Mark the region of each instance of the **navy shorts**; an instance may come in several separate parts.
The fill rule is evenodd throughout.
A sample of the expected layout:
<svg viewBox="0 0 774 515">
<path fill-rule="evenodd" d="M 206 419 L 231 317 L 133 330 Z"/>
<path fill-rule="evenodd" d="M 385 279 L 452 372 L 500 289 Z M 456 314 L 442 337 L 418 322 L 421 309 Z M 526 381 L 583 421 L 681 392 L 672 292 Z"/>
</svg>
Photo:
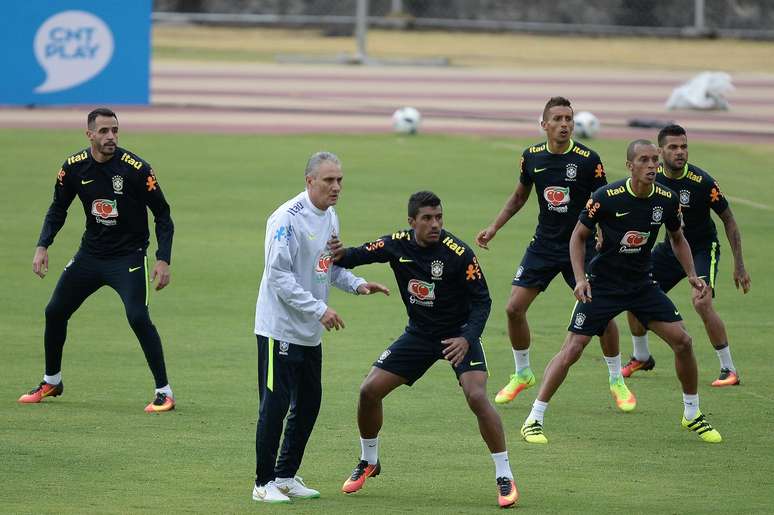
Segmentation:
<svg viewBox="0 0 774 515">
<path fill-rule="evenodd" d="M 373 366 L 398 375 L 406 379 L 409 386 L 424 375 L 427 370 L 438 360 L 445 359 L 442 352 L 445 346 L 441 343 L 440 339 L 432 339 L 409 332 L 405 332 L 383 352 L 373 364 Z M 480 339 L 474 342 L 470 342 L 470 347 L 464 358 L 462 363 L 453 369 L 458 379 L 463 373 L 474 370 L 487 372 L 486 359 Z"/>
<path fill-rule="evenodd" d="M 668 292 L 678 284 L 686 275 L 682 267 L 674 254 L 670 242 L 661 242 L 652 249 L 653 277 L 664 292 Z M 720 249 L 717 241 L 713 241 L 708 244 L 692 249 L 694 265 L 697 276 L 703 279 L 711 288 L 713 297 L 715 293 L 715 283 L 720 255 Z"/>
<path fill-rule="evenodd" d="M 575 286 L 575 280 L 570 259 L 569 247 L 558 249 L 539 242 L 539 240 L 533 238 L 525 253 L 513 279 L 512 285 L 544 291 L 557 274 L 561 273 L 566 283 L 572 290 Z M 586 249 L 585 263 L 586 267 L 595 254 L 594 242 L 592 238 Z"/>
<path fill-rule="evenodd" d="M 651 321 L 674 322 L 682 320 L 678 310 L 666 294 L 655 281 L 633 290 L 607 290 L 595 288 L 593 282 L 591 286 L 592 301 L 586 303 L 576 302 L 571 318 L 568 331 L 578 334 L 601 336 L 610 321 L 620 313 L 626 311 L 631 311 L 643 325 L 646 329 Z"/>
</svg>

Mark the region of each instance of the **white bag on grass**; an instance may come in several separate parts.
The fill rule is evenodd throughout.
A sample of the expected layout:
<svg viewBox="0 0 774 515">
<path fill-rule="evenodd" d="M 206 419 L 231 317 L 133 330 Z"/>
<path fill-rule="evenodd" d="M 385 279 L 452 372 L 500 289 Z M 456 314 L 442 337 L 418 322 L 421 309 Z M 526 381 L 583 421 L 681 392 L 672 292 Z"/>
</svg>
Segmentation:
<svg viewBox="0 0 774 515">
<path fill-rule="evenodd" d="M 666 104 L 667 109 L 701 109 L 706 110 L 721 109 L 725 110 L 730 107 L 724 95 L 734 89 L 730 75 L 724 72 L 702 72 L 686 83 L 674 89 Z"/>
</svg>

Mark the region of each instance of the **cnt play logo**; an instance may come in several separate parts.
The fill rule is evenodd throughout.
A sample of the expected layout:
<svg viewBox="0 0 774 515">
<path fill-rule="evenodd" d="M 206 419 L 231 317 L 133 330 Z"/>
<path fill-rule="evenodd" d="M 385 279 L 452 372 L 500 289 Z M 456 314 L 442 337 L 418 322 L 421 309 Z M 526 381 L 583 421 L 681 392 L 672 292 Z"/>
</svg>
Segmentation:
<svg viewBox="0 0 774 515">
<path fill-rule="evenodd" d="M 77 10 L 67 10 L 49 17 L 38 29 L 34 39 L 34 51 L 36 59 L 46 73 L 46 80 L 34 89 L 36 93 L 50 93 L 65 90 L 84 83 L 98 75 L 109 64 L 114 52 L 114 40 L 112 32 L 103 20 L 91 13 Z"/>
</svg>

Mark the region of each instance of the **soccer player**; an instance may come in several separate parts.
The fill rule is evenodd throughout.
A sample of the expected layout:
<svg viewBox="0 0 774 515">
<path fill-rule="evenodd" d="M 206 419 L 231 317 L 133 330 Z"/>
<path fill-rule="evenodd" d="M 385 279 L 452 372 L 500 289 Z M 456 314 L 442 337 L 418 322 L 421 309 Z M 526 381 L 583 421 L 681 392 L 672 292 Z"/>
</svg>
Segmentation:
<svg viewBox="0 0 774 515">
<path fill-rule="evenodd" d="M 712 300 L 715 294 L 715 282 L 720 252 L 716 228 L 709 211 L 714 211 L 723 223 L 734 259 L 733 279 L 738 290 L 741 286 L 744 295 L 749 291 L 751 281 L 744 265 L 740 232 L 726 198 L 722 194 L 718 184 L 709 174 L 688 162 L 688 145 L 686 130 L 678 125 L 668 125 L 658 133 L 658 142 L 662 165 L 656 178 L 657 182 L 678 193 L 684 225 L 683 232 L 691 248 L 696 272 L 710 287 L 711 295 L 699 296 L 696 289 L 692 290 L 692 303 L 703 322 L 710 342 L 715 349 L 720 362 L 720 376 L 710 385 L 720 387 L 740 384 L 739 376 L 732 360 L 725 326 L 715 310 Z M 652 253 L 653 261 L 653 276 L 664 292 L 668 292 L 686 276 L 667 240 L 655 246 Z M 639 370 L 652 370 L 656 363 L 649 351 L 647 331 L 630 312 L 628 316 L 633 342 L 633 356 L 621 371 L 625 378 Z"/>
<path fill-rule="evenodd" d="M 409 319 L 405 332 L 377 359 L 361 386 L 358 407 L 358 421 L 361 445 L 361 458 L 351 475 L 342 486 L 343 493 L 354 493 L 362 488 L 367 478 L 379 475 L 381 467 L 378 455 L 379 433 L 383 419 L 382 400 L 393 390 L 403 384 L 412 385 L 439 359 L 448 360 L 451 364 L 470 408 L 477 417 L 480 432 L 490 451 L 494 461 L 499 506 L 508 508 L 517 502 L 519 494 L 509 465 L 503 427 L 499 415 L 487 398 L 486 390 L 487 372 L 486 361 L 480 338 L 490 311 L 491 302 L 486 283 L 477 258 L 467 245 L 443 229 L 443 212 L 440 199 L 432 192 L 420 191 L 410 197 L 408 205 L 408 219 L 411 229 L 394 233 L 357 248 L 335 248 L 335 263 L 348 268 L 376 262 L 388 263 L 393 270 Z"/>
<path fill-rule="evenodd" d="M 340 329 L 345 326 L 339 314 L 327 304 L 330 284 L 350 293 L 365 295 L 377 292 L 390 293 L 386 287 L 354 276 L 351 272 L 332 264 L 332 254 L 327 244 L 332 235 L 339 235 L 339 221 L 334 208 L 341 191 L 343 175 L 340 160 L 330 152 L 318 152 L 311 156 L 305 169 L 305 190 L 281 205 L 267 219 L 265 241 L 265 264 L 256 306 L 255 324 L 258 352 L 259 417 L 256 432 L 256 478 L 252 496 L 255 501 L 286 504 L 292 498 L 318 498 L 319 492 L 306 486 L 296 474 L 320 409 L 321 395 L 322 330 Z M 279 458 L 277 454 L 286 415 L 284 438 Z"/>
<path fill-rule="evenodd" d="M 524 206 L 534 186 L 540 210 L 536 230 L 512 282 L 511 294 L 506 307 L 508 331 L 515 362 L 515 371 L 507 384 L 496 394 L 495 403 L 502 404 L 510 402 L 522 391 L 537 383 L 529 361 L 530 331 L 526 316 L 528 309 L 541 291 L 545 290 L 557 274 L 561 273 L 566 283 L 573 289 L 575 284 L 568 248 L 569 239 L 584 204 L 595 190 L 607 184 L 603 165 L 597 153 L 572 139 L 573 127 L 573 110 L 569 101 L 562 97 L 553 97 L 545 104 L 541 125 L 546 133 L 547 141 L 529 147 L 522 153 L 519 179 L 516 188 L 490 226 L 477 234 L 476 243 L 485 249 L 501 227 Z M 620 372 L 621 359 L 618 344 L 618 331 L 615 322 L 611 319 L 607 330 L 599 337 L 604 357 L 609 369 L 609 385 L 617 406 L 624 411 L 632 411 L 636 405 L 636 399 L 626 386 Z M 593 254 L 593 241 L 589 240 L 586 256 L 589 260 Z"/>
<path fill-rule="evenodd" d="M 596 191 L 582 212 L 570 240 L 570 254 L 576 281 L 574 292 L 577 299 L 563 347 L 547 366 L 537 399 L 521 430 L 523 438 L 530 443 L 548 443 L 543 431 L 544 413 L 548 403 L 565 378 L 572 364 L 578 360 L 592 336 L 604 331 L 610 319 L 623 311 L 631 311 L 643 325 L 658 334 L 674 351 L 676 372 L 682 386 L 684 406 L 682 427 L 696 432 L 703 441 L 714 443 L 721 442 L 721 436 L 709 423 L 699 409 L 697 386 L 697 367 L 690 338 L 683 325 L 678 311 L 666 295 L 652 279 L 650 257 L 660 226 L 665 225 L 677 260 L 683 268 L 698 298 L 706 294 L 705 283 L 696 276 L 690 249 L 680 229 L 680 204 L 676 193 L 655 183 L 659 157 L 658 148 L 647 140 L 635 140 L 628 145 L 626 165 L 631 174 L 630 178 L 618 181 Z M 585 273 L 585 257 L 588 240 L 593 240 L 592 232 L 597 223 L 603 235 L 600 251 L 588 265 L 588 279 Z"/>
<path fill-rule="evenodd" d="M 56 178 L 53 200 L 46 215 L 34 255 L 32 266 L 33 272 L 42 278 L 47 274 L 49 261 L 48 250 L 65 221 L 69 207 L 76 196 L 81 200 L 86 218 L 86 227 L 78 251 L 65 267 L 45 311 L 45 373 L 39 386 L 19 398 L 19 403 L 39 403 L 43 398 L 59 396 L 64 392 L 61 364 L 69 319 L 85 300 L 102 286 L 108 285 L 120 295 L 131 327 L 139 341 L 155 381 L 155 399 L 144 408 L 146 412 L 162 412 L 174 409 L 175 403 L 172 390 L 168 382 L 160 337 L 149 316 L 148 267 L 146 253 L 149 243 L 147 208 L 153 212 L 158 246 L 155 264 L 150 274 L 157 291 L 169 285 L 172 241 L 174 229 L 169 207 L 150 165 L 135 154 L 118 146 L 119 125 L 116 114 L 108 108 L 98 108 L 88 113 L 86 135 L 90 142 L 90 147 L 73 154 L 65 160 Z"/>
</svg>

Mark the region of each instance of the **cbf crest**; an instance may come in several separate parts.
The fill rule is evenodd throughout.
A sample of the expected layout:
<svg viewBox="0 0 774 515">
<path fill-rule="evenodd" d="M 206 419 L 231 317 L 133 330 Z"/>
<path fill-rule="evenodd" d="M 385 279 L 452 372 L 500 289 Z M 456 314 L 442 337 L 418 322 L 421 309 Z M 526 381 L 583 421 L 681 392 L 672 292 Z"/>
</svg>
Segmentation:
<svg viewBox="0 0 774 515">
<path fill-rule="evenodd" d="M 663 215 L 663 207 L 659 206 L 655 206 L 653 209 L 652 218 L 653 222 L 656 223 L 660 223 L 662 219 Z"/>
<path fill-rule="evenodd" d="M 573 163 L 568 163 L 566 166 L 566 180 L 570 181 L 574 181 L 577 175 L 577 164 Z"/>
<path fill-rule="evenodd" d="M 441 280 L 442 278 L 444 264 L 441 260 L 436 260 L 431 263 L 431 272 L 432 280 Z"/>
<path fill-rule="evenodd" d="M 682 206 L 689 207 L 690 205 L 690 191 L 688 190 L 681 190 L 679 193 L 679 201 Z"/>
<path fill-rule="evenodd" d="M 280 341 L 279 344 L 279 354 L 282 355 L 287 356 L 288 354 L 289 347 L 289 343 L 284 341 Z"/>
<path fill-rule="evenodd" d="M 121 176 L 117 175 L 112 177 L 112 183 L 115 195 L 116 194 L 122 194 L 123 186 L 123 179 Z"/>
</svg>

